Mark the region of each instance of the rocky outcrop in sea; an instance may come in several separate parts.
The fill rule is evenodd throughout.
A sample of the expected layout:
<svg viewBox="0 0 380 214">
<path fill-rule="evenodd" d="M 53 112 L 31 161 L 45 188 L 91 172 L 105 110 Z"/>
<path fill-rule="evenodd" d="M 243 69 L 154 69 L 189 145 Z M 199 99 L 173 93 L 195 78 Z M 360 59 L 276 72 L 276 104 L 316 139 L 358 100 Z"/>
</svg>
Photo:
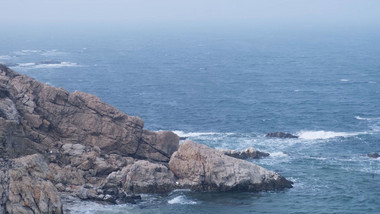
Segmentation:
<svg viewBox="0 0 380 214">
<path fill-rule="evenodd" d="M 78 91 L 71 93 L 63 89 L 41 83 L 27 76 L 19 74 L 0 64 L 0 213 L 63 213 L 60 195 L 67 194 L 81 199 L 117 203 L 133 202 L 140 197 L 134 194 L 145 193 L 168 193 L 174 189 L 187 188 L 196 191 L 257 191 L 290 188 L 292 183 L 278 174 L 246 161 L 227 156 L 221 152 L 195 142 L 187 141 L 179 145 L 180 138 L 171 131 L 154 132 L 143 129 L 144 123 L 140 117 L 130 116 L 103 102 L 96 96 Z"/>
</svg>

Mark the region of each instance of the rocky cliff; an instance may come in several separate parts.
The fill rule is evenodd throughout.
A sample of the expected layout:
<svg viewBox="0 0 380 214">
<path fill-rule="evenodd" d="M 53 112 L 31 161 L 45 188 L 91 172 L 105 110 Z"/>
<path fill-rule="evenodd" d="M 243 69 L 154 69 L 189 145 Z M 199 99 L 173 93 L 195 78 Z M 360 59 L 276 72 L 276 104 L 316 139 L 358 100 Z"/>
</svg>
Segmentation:
<svg viewBox="0 0 380 214">
<path fill-rule="evenodd" d="M 126 201 L 127 196 L 138 193 L 166 193 L 178 188 L 189 188 L 195 190 L 227 191 L 231 190 L 250 191 L 280 189 L 291 187 L 291 183 L 279 175 L 248 162 L 229 157 L 208 147 L 191 142 L 183 143 L 179 149 L 179 137 L 170 131 L 153 132 L 143 129 L 144 123 L 139 117 L 130 116 L 103 102 L 95 96 L 81 92 L 70 93 L 62 88 L 56 88 L 15 72 L 0 64 L 0 154 L 2 171 L 0 173 L 0 213 L 62 213 L 62 206 L 58 194 L 64 192 L 83 199 L 107 201 L 114 203 Z M 223 173 L 219 172 L 224 168 L 229 169 Z"/>
</svg>

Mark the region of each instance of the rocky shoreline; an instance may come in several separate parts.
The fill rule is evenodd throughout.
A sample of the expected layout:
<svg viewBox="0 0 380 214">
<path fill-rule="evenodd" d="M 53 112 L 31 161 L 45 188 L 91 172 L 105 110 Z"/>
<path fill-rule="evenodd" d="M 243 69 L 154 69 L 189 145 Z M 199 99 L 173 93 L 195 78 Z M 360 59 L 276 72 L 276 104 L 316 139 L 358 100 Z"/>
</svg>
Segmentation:
<svg viewBox="0 0 380 214">
<path fill-rule="evenodd" d="M 276 173 L 239 158 L 255 158 L 251 154 L 266 156 L 253 149 L 241 152 L 222 152 L 188 140 L 179 145 L 180 137 L 169 131 L 154 132 L 143 129 L 144 123 L 141 118 L 128 115 L 101 101 L 98 97 L 82 92 L 70 92 L 41 83 L 27 76 L 19 74 L 4 66 L 0 65 L 0 201 L 0 213 L 63 213 L 60 194 L 67 194 L 85 200 L 103 201 L 109 203 L 133 203 L 140 198 L 135 194 L 146 193 L 168 193 L 176 189 L 190 189 L 196 191 L 249 191 L 278 190 L 292 187 L 292 183 Z"/>
</svg>

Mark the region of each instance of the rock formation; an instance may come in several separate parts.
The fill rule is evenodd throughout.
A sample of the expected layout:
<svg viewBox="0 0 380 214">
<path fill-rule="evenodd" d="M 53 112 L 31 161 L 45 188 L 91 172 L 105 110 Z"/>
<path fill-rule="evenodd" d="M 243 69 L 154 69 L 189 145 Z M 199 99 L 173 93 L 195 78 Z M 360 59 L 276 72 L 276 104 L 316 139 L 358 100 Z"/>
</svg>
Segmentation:
<svg viewBox="0 0 380 214">
<path fill-rule="evenodd" d="M 256 159 L 269 156 L 270 154 L 268 153 L 259 151 L 251 147 L 241 151 L 230 150 L 226 151 L 222 151 L 225 155 L 240 159 Z"/>
<path fill-rule="evenodd" d="M 52 175 L 42 155 L 38 154 L 34 154 L 18 158 L 11 161 L 5 160 L 4 159 L 0 161 L 1 165 L 0 166 L 1 170 L 0 175 L 0 194 L 1 198 L 0 203 L 0 213 L 17 213 L 21 214 L 34 213 L 62 213 L 62 205 L 56 188 L 51 181 Z"/>
<path fill-rule="evenodd" d="M 380 155 L 377 153 L 368 153 L 367 156 L 371 158 L 375 158 L 375 159 L 380 157 Z"/>
<path fill-rule="evenodd" d="M 2 171 L 0 173 L 0 213 L 12 212 L 17 213 L 62 213 L 62 206 L 57 192 L 68 194 L 84 200 L 98 200 L 112 203 L 134 201 L 137 197 L 131 195 L 138 193 L 166 193 L 178 188 L 189 188 L 195 190 L 212 190 L 223 191 L 236 190 L 253 191 L 279 189 L 291 187 L 290 182 L 277 174 L 245 161 L 226 156 L 217 151 L 205 146 L 186 141 L 179 149 L 179 137 L 170 131 L 153 132 L 143 129 L 144 123 L 139 117 L 130 116 L 103 102 L 95 96 L 81 92 L 70 93 L 62 88 L 56 88 L 15 72 L 0 64 L 0 154 Z"/>
<path fill-rule="evenodd" d="M 264 136 L 267 137 L 283 138 L 298 138 L 298 136 L 287 133 L 281 132 L 274 132 L 272 133 L 268 133 Z"/>
<path fill-rule="evenodd" d="M 186 141 L 180 146 L 179 150 L 172 155 L 169 164 L 170 169 L 178 179 L 178 186 L 181 188 L 187 188 L 198 191 L 231 191 L 235 190 L 242 191 L 250 191 L 273 190 L 277 189 L 290 188 L 292 183 L 276 173 L 265 169 L 253 163 L 227 156 L 220 152 L 204 145 L 198 144 L 191 141 Z"/>
</svg>

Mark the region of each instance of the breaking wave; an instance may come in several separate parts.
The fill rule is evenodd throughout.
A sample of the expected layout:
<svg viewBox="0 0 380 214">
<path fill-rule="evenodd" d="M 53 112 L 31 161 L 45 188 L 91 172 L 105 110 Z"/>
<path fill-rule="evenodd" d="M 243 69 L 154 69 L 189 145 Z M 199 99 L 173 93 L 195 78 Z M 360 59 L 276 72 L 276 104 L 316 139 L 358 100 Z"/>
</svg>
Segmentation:
<svg viewBox="0 0 380 214">
<path fill-rule="evenodd" d="M 338 132 L 328 131 L 324 131 L 320 130 L 322 131 L 301 131 L 296 135 L 298 135 L 300 139 L 313 140 L 323 139 L 327 139 L 339 137 L 349 137 L 356 136 L 362 134 L 366 134 L 363 132 Z"/>
<path fill-rule="evenodd" d="M 364 120 L 369 121 L 380 120 L 380 117 L 368 118 L 357 116 L 354 117 L 358 120 Z"/>
<path fill-rule="evenodd" d="M 80 66 L 76 63 L 63 61 L 64 62 L 56 61 L 42 61 L 44 62 L 33 63 L 35 62 L 27 63 L 19 63 L 15 65 L 11 66 L 12 67 L 24 68 L 29 69 L 34 69 L 49 68 L 53 68 L 72 67 L 76 67 Z"/>
<path fill-rule="evenodd" d="M 187 199 L 185 196 L 181 195 L 179 196 L 178 196 L 168 201 L 168 204 L 183 204 L 181 205 L 186 204 L 197 204 L 197 202 Z"/>
</svg>

